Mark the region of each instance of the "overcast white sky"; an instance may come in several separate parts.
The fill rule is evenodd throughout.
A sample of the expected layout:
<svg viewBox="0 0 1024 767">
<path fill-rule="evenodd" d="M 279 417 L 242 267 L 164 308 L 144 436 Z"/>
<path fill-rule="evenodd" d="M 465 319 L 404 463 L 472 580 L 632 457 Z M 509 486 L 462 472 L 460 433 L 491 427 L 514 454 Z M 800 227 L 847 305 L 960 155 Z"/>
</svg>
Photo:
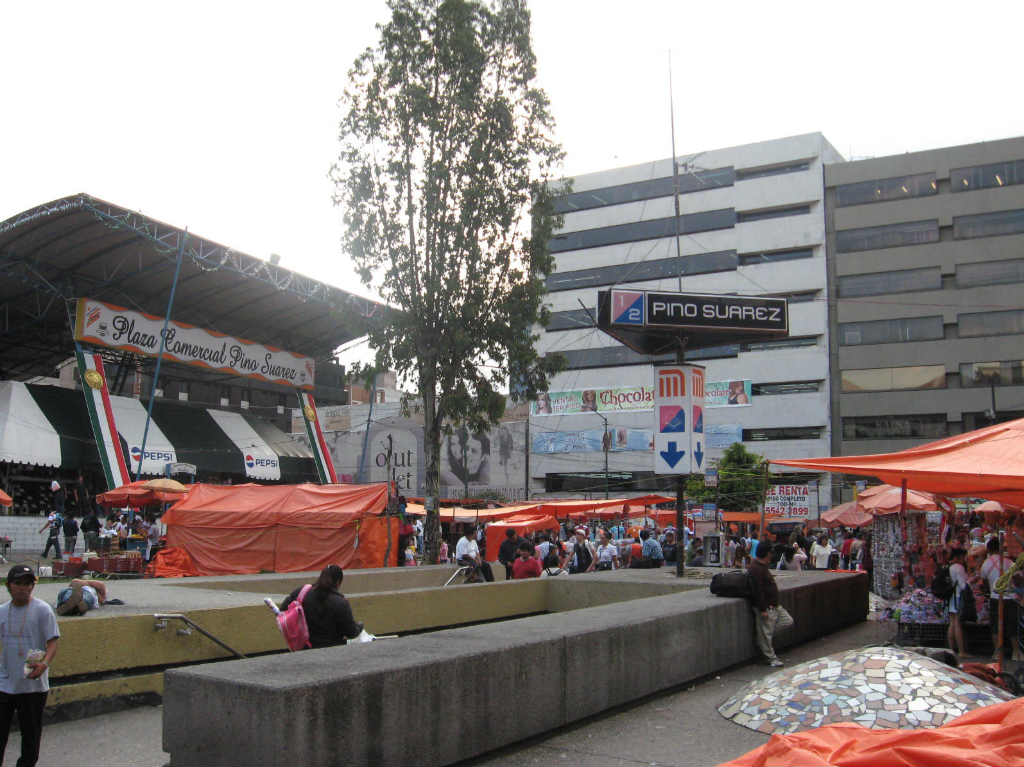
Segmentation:
<svg viewBox="0 0 1024 767">
<path fill-rule="evenodd" d="M 260 257 L 279 252 L 285 267 L 363 293 L 340 248 L 340 212 L 333 207 L 327 173 L 336 153 L 337 101 L 354 57 L 377 39 L 374 24 L 387 16 L 383 0 L 323 2 L 132 2 L 5 2 L 0 51 L 0 220 L 59 197 L 83 191 Z M 667 60 L 673 50 L 677 151 L 681 154 L 820 130 L 844 156 L 876 156 L 1024 134 L 1024 99 L 1020 98 L 1018 41 L 1024 18 L 1024 2 L 709 2 L 642 0 L 533 0 L 534 38 L 541 82 L 552 101 L 569 175 L 668 157 L 670 149 Z"/>
</svg>

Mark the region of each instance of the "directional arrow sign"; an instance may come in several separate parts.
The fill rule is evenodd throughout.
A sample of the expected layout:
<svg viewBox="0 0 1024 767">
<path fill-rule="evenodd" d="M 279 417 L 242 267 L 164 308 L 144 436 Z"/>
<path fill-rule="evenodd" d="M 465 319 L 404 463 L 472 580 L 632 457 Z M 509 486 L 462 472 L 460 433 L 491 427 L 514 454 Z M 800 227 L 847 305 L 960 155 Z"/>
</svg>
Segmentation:
<svg viewBox="0 0 1024 767">
<path fill-rule="evenodd" d="M 667 443 L 667 450 L 658 451 L 660 455 L 670 468 L 674 468 L 685 455 L 686 453 L 685 449 L 681 451 L 677 449 L 677 444 L 674 440 Z"/>
<path fill-rule="evenodd" d="M 698 438 L 695 441 L 695 446 L 693 455 L 696 463 L 696 467 L 699 471 L 702 467 L 702 462 L 704 455 L 702 448 L 701 442 Z"/>
</svg>

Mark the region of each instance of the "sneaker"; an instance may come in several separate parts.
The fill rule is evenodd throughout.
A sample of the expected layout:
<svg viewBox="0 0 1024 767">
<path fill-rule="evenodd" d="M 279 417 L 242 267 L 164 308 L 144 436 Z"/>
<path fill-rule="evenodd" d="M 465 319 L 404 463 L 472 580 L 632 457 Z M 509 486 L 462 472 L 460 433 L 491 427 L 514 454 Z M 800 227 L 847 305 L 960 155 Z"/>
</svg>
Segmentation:
<svg viewBox="0 0 1024 767">
<path fill-rule="evenodd" d="M 780 667 L 784 666 L 784 662 L 777 658 L 771 660 L 768 665 L 771 667 Z"/>
</svg>

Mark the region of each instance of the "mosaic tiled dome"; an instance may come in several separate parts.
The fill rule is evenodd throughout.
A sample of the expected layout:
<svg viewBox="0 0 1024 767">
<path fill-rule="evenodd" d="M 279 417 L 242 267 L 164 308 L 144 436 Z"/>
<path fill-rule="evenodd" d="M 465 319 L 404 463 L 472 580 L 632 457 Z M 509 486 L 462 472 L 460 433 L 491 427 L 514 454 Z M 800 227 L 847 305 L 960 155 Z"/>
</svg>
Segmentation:
<svg viewBox="0 0 1024 767">
<path fill-rule="evenodd" d="M 1013 699 L 1010 693 L 960 670 L 914 652 L 894 647 L 868 647 L 827 656 L 773 673 L 748 685 L 721 705 L 718 712 L 736 723 L 767 734 L 788 733 L 840 722 L 852 722 L 874 729 L 937 727 L 973 709 Z"/>
</svg>

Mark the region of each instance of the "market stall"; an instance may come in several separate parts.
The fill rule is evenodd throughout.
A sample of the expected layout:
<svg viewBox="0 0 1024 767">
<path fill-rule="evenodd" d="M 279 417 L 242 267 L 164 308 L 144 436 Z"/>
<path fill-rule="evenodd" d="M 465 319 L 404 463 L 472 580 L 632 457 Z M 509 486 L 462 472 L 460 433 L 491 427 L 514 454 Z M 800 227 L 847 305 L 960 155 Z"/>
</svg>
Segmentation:
<svg viewBox="0 0 1024 767">
<path fill-rule="evenodd" d="M 387 505 L 387 483 L 362 485 L 264 485 L 248 484 L 229 486 L 197 484 L 164 515 L 169 546 L 184 548 L 199 574 L 209 575 L 320 570 L 328 564 L 337 564 L 346 569 L 392 566 L 397 562 L 397 525 L 392 525 L 390 551 L 388 541 L 388 526 L 381 516 Z"/>
<path fill-rule="evenodd" d="M 522 537 L 538 531 L 555 530 L 559 529 L 559 522 L 555 517 L 549 514 L 524 514 L 514 516 L 492 523 L 488 526 L 486 561 L 497 561 L 500 547 L 506 536 L 507 530 L 511 529 L 515 531 L 518 536 Z"/>
</svg>

